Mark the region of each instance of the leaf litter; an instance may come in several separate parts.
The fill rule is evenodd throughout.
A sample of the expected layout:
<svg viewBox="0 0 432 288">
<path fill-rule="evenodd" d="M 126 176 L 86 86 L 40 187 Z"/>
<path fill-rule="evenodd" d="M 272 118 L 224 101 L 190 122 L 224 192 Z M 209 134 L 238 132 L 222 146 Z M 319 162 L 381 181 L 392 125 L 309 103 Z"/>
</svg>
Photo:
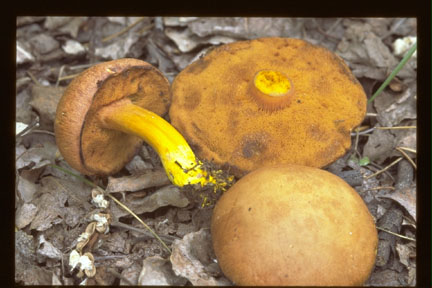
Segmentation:
<svg viewBox="0 0 432 288">
<path fill-rule="evenodd" d="M 88 285 L 140 284 L 199 285 L 231 285 L 220 270 L 212 250 L 209 229 L 212 210 L 195 208 L 179 189 L 168 183 L 156 154 L 146 145 L 122 171 L 109 177 L 88 177 L 92 182 L 103 187 L 137 214 L 171 246 L 172 254 L 168 254 L 157 240 L 136 220 L 110 199 L 109 206 L 97 207 L 92 200 L 92 188 L 74 177 L 50 166 L 54 163 L 73 171 L 58 153 L 52 132 L 56 106 L 63 91 L 72 78 L 90 64 L 121 57 L 140 58 L 158 67 L 172 81 L 178 72 L 216 46 L 234 41 L 272 36 L 301 38 L 331 49 L 343 58 L 363 85 L 369 97 L 403 57 L 403 43 L 409 43 L 416 35 L 417 24 L 415 18 L 276 18 L 240 17 L 228 18 L 206 17 L 17 17 L 17 94 L 16 121 L 28 126 L 35 121 L 38 125 L 16 141 L 16 185 L 15 282 L 26 285 L 70 285 L 84 283 Z M 369 114 L 361 125 L 376 129 L 353 137 L 353 147 L 346 155 L 325 169 L 346 180 L 362 197 L 377 222 L 380 238 L 377 263 L 366 285 L 411 286 L 416 285 L 416 244 L 401 237 L 415 237 L 416 217 L 416 201 L 415 168 L 400 151 L 402 147 L 412 161 L 416 161 L 416 129 L 395 127 L 416 127 L 416 57 L 412 57 L 388 88 L 367 107 Z M 67 268 L 69 255 L 77 244 L 77 240 L 97 213 L 109 213 L 113 219 L 109 232 L 100 234 L 91 247 L 97 269 L 93 278 L 80 278 Z M 402 157 L 401 162 L 386 168 L 398 157 Z M 384 131 L 378 127 L 391 127 Z"/>
</svg>

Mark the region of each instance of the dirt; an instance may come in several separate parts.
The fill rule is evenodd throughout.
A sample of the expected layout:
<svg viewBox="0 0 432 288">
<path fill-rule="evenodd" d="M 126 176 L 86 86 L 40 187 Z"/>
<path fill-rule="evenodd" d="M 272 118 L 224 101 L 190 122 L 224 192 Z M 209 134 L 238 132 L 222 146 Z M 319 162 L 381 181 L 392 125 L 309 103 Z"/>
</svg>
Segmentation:
<svg viewBox="0 0 432 288">
<path fill-rule="evenodd" d="M 269 36 L 296 37 L 327 48 L 339 55 L 350 68 L 370 98 L 403 56 L 394 44 L 397 39 L 416 35 L 417 25 L 415 18 L 243 18 L 167 17 L 17 17 L 16 115 L 17 131 L 16 139 L 15 266 L 15 282 L 20 285 L 76 285 L 81 283 L 89 285 L 227 285 L 232 284 L 222 273 L 212 250 L 209 228 L 213 205 L 201 209 L 199 200 L 190 197 L 191 191 L 183 191 L 169 184 L 156 153 L 145 144 L 134 159 L 119 173 L 106 177 L 86 177 L 93 183 L 107 189 L 111 196 L 125 204 L 159 235 L 166 247 L 145 227 L 109 197 L 97 198 L 97 190 L 78 178 L 54 166 L 73 171 L 58 152 L 53 127 L 56 106 L 64 90 L 76 74 L 96 63 L 124 57 L 139 58 L 156 66 L 171 82 L 180 71 L 207 52 L 224 43 Z M 352 146 L 346 155 L 324 169 L 336 174 L 354 187 L 365 202 L 376 221 L 379 237 L 377 260 L 366 286 L 412 286 L 416 285 L 416 81 L 417 58 L 413 57 L 384 91 L 367 107 L 367 114 L 358 132 L 352 131 Z M 76 267 L 72 269 L 73 260 L 71 254 L 82 246 Z M 86 251 L 91 254 L 93 266 L 84 267 Z M 82 238 L 85 231 L 89 232 L 88 239 Z"/>
</svg>

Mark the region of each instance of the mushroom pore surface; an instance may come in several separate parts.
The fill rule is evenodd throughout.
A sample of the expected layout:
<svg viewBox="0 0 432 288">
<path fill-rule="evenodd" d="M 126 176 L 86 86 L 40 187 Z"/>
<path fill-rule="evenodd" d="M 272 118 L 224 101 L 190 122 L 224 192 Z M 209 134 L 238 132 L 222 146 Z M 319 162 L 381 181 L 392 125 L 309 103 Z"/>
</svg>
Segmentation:
<svg viewBox="0 0 432 288">
<path fill-rule="evenodd" d="M 142 143 L 141 139 L 137 136 L 129 135 L 119 131 L 103 128 L 97 116 L 98 110 L 124 98 L 129 98 L 133 104 L 163 116 L 168 110 L 170 99 L 169 81 L 156 68 L 146 62 L 136 59 L 125 58 L 101 63 L 91 67 L 83 72 L 70 83 L 59 103 L 56 111 L 55 130 L 57 146 L 65 159 L 73 168 L 87 175 L 104 175 L 117 172 L 132 159 Z"/>
<path fill-rule="evenodd" d="M 377 233 L 373 219 L 362 199 L 348 184 L 338 177 L 326 171 L 311 167 L 284 164 L 270 167 L 264 167 L 247 174 L 222 195 L 215 207 L 212 218 L 211 229 L 214 250 L 221 268 L 225 275 L 238 285 L 292 285 L 296 286 L 345 285 L 362 285 L 367 279 L 374 265 L 378 240 Z"/>
<path fill-rule="evenodd" d="M 334 161 L 345 153 L 351 144 L 350 131 L 362 121 L 366 112 L 366 96 L 362 87 L 341 58 L 325 48 L 311 44 L 303 40 L 286 38 L 263 38 L 253 40 L 230 43 L 216 48 L 181 71 L 175 79 L 172 86 L 172 103 L 169 111 L 171 122 L 187 140 L 200 158 L 214 161 L 216 164 L 228 166 L 236 176 L 241 176 L 265 164 L 290 163 L 316 167 L 322 167 Z"/>
</svg>

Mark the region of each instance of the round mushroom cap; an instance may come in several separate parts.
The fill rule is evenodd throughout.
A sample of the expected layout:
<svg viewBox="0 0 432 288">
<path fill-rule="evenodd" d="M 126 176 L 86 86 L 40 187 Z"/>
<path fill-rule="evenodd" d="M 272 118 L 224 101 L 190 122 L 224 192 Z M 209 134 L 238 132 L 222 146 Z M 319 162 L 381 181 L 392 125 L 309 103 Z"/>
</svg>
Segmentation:
<svg viewBox="0 0 432 288">
<path fill-rule="evenodd" d="M 298 39 L 280 38 L 263 38 L 253 40 L 230 43 L 216 48 L 184 69 L 175 79 L 172 86 L 172 102 L 169 113 L 171 122 L 183 135 L 200 158 L 214 161 L 217 164 L 230 167 L 235 176 L 241 176 L 265 164 L 291 163 L 315 167 L 322 167 L 334 161 L 346 153 L 351 144 L 350 131 L 362 122 L 366 112 L 367 99 L 364 90 L 342 59 L 327 49 Z"/>
<path fill-rule="evenodd" d="M 378 239 L 374 221 L 361 197 L 348 184 L 338 177 L 326 171 L 312 167 L 286 164 L 268 167 L 264 167 L 247 174 L 222 195 L 215 207 L 212 217 L 211 231 L 214 250 L 223 273 L 237 285 L 318 286 L 338 286 L 361 285 L 367 280 L 375 262 Z"/>
<path fill-rule="evenodd" d="M 142 144 L 142 140 L 139 137 L 110 129 L 102 128 L 96 114 L 100 108 L 126 97 L 130 98 L 132 103 L 160 115 L 167 113 L 170 102 L 170 84 L 161 72 L 149 63 L 136 59 L 123 58 L 98 64 L 91 67 L 72 80 L 61 99 L 57 107 L 55 125 L 56 142 L 61 153 L 70 166 L 82 173 L 88 175 L 105 175 L 117 172 L 132 159 Z"/>
</svg>

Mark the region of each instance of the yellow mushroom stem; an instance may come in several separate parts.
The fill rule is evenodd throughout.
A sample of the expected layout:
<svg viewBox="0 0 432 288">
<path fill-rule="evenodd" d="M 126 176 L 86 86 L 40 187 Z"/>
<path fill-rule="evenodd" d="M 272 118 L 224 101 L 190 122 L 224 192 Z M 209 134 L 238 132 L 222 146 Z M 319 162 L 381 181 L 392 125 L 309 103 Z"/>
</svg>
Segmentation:
<svg viewBox="0 0 432 288">
<path fill-rule="evenodd" d="M 153 148 L 158 154 L 164 167 L 168 177 L 173 184 L 181 187 L 191 184 L 198 184 L 202 186 L 213 185 L 218 189 L 227 186 L 232 179 L 221 180 L 213 175 L 219 171 L 207 171 L 203 166 L 202 162 L 198 160 L 190 147 L 182 135 L 169 123 L 157 114 L 133 104 L 129 98 L 125 98 L 102 108 L 98 112 L 98 116 L 104 128 L 117 130 L 126 133 L 135 135 L 141 138 Z"/>
</svg>

